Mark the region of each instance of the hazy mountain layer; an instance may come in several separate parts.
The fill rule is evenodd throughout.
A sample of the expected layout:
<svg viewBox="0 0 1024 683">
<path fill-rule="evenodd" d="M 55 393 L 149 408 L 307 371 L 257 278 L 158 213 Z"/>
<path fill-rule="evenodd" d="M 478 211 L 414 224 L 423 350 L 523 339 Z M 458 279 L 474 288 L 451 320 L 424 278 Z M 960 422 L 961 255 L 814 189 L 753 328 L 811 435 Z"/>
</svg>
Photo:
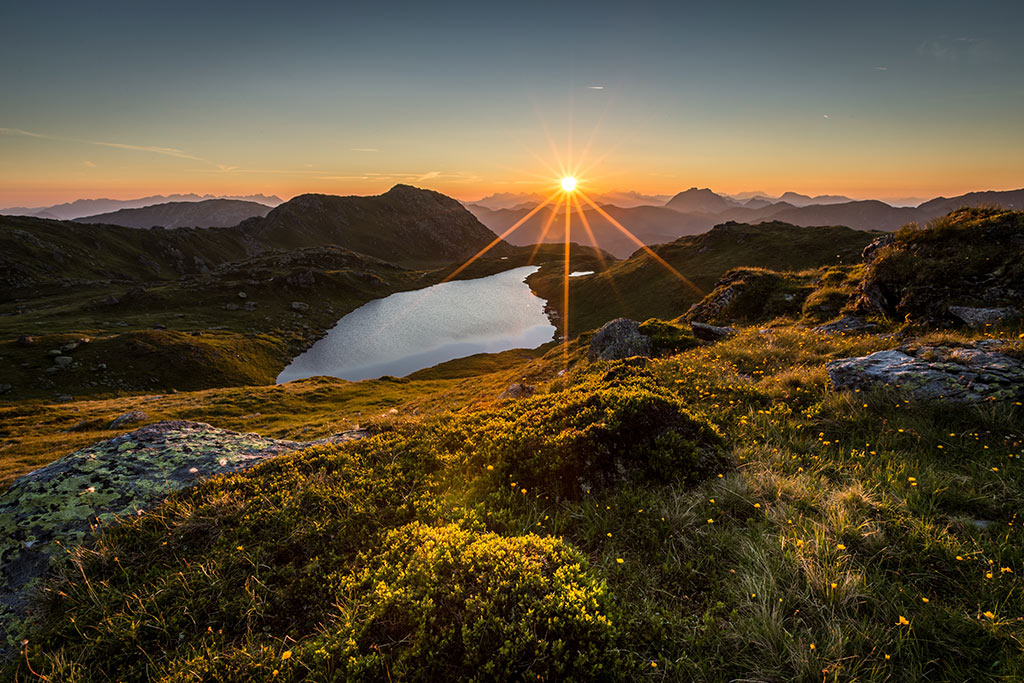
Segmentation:
<svg viewBox="0 0 1024 683">
<path fill-rule="evenodd" d="M 271 206 L 249 201 L 222 199 L 212 199 L 196 202 L 171 202 L 134 209 L 123 209 L 109 213 L 75 219 L 76 222 L 93 224 L 99 223 L 136 228 L 148 228 L 156 226 L 168 228 L 193 227 L 229 227 L 234 226 L 249 218 L 264 216 L 271 211 Z"/>
</svg>

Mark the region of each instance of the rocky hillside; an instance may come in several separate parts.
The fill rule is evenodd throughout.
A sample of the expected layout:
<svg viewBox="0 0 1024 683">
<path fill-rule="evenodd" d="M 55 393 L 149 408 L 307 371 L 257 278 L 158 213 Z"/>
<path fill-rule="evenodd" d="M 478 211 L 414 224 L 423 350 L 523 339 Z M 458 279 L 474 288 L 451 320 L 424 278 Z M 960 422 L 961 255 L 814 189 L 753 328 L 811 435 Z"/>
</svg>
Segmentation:
<svg viewBox="0 0 1024 683">
<path fill-rule="evenodd" d="M 404 185 L 397 185 L 383 195 L 368 197 L 346 197 L 312 194 L 298 196 L 276 208 L 264 218 L 251 219 L 238 226 L 241 231 L 266 247 L 285 249 L 314 246 L 334 245 L 404 265 L 418 266 L 447 264 L 467 259 L 492 242 L 497 236 L 478 221 L 457 201 L 441 194 Z M 498 244 L 492 253 L 497 256 L 508 252 L 508 245 Z"/>
<path fill-rule="evenodd" d="M 122 209 L 112 212 L 73 219 L 79 223 L 116 225 L 143 229 L 158 226 L 166 228 L 197 227 L 201 228 L 234 226 L 249 218 L 264 216 L 272 210 L 270 206 L 255 202 L 225 199 L 212 199 L 196 202 L 169 202 L 135 209 Z"/>
<path fill-rule="evenodd" d="M 862 249 L 875 238 L 875 234 L 837 226 L 805 228 L 783 223 L 767 223 L 756 225 L 725 223 L 701 235 L 686 237 L 653 248 L 656 254 L 690 281 L 683 281 L 646 253 L 641 251 L 595 275 L 574 279 L 571 284 L 570 330 L 582 331 L 595 328 L 617 316 L 642 320 L 650 317 L 673 318 L 680 315 L 714 288 L 719 278 L 731 268 L 753 267 L 792 271 L 860 262 Z M 533 287 L 557 304 L 560 281 L 557 274 L 538 273 L 529 280 Z"/>
</svg>

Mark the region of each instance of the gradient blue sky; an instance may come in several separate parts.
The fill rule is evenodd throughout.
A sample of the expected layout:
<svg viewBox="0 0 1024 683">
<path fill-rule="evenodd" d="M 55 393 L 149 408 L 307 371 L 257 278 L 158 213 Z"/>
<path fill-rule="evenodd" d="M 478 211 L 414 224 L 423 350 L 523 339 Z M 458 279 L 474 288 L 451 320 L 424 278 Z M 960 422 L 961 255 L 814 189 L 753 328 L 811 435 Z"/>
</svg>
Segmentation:
<svg viewBox="0 0 1024 683">
<path fill-rule="evenodd" d="M 170 192 L 368 194 L 403 181 L 471 199 L 495 191 L 546 190 L 557 165 L 545 127 L 565 164 L 571 138 L 574 166 L 589 138 L 587 188 L 670 193 L 695 185 L 732 193 L 747 190 L 843 193 L 860 197 L 928 196 L 1024 186 L 1024 2 L 708 3 L 381 3 L 326 3 L 65 2 L 27 3 L 4 7 L 0 35 L 0 205 L 40 205 L 82 197 L 127 197 Z"/>
</svg>

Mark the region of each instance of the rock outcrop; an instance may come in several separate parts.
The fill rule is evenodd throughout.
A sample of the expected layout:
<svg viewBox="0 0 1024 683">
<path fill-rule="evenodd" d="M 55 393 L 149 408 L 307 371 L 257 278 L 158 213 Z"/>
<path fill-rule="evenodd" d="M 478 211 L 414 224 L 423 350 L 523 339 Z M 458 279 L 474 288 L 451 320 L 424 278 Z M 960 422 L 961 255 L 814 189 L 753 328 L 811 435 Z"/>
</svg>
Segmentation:
<svg viewBox="0 0 1024 683">
<path fill-rule="evenodd" d="M 998 209 L 961 209 L 925 227 L 906 226 L 886 241 L 878 239 L 865 249 L 866 272 L 860 284 L 856 307 L 860 313 L 883 316 L 897 322 L 905 321 L 932 326 L 961 326 L 984 327 L 1017 317 L 1024 311 L 1024 212 L 1003 211 Z"/>
<path fill-rule="evenodd" d="M 987 401 L 1019 401 L 1024 399 L 1024 361 L 989 348 L 995 345 L 982 342 L 975 348 L 923 347 L 912 350 L 890 350 L 877 352 L 863 357 L 848 358 L 829 362 L 826 367 L 830 379 L 835 389 L 869 389 L 883 387 L 897 388 L 916 399 L 940 399 L 957 402 L 972 403 Z"/>
<path fill-rule="evenodd" d="M 47 572 L 52 562 L 67 554 L 68 549 L 86 540 L 98 527 L 125 516 L 139 514 L 174 491 L 188 487 L 209 476 L 237 471 L 272 457 L 322 443 L 338 443 L 360 438 L 365 432 L 345 432 L 314 443 L 277 440 L 218 429 L 202 422 L 168 421 L 150 425 L 75 452 L 16 480 L 10 489 L 0 494 L 0 650 L 13 630 L 13 621 L 20 616 L 30 591 Z"/>
<path fill-rule="evenodd" d="M 588 351 L 588 357 L 591 361 L 598 360 L 617 360 L 637 356 L 650 356 L 653 349 L 652 339 L 639 331 L 640 324 L 636 321 L 624 318 L 619 318 L 604 324 L 593 337 L 590 343 Z"/>
</svg>

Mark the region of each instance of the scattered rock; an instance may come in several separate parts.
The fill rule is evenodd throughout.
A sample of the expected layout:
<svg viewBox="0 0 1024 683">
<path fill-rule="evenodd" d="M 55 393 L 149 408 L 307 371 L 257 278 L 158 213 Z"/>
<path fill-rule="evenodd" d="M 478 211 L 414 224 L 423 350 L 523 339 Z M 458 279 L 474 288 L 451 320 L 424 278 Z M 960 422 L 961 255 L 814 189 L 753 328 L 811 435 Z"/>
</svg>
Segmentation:
<svg viewBox="0 0 1024 683">
<path fill-rule="evenodd" d="M 297 311 L 307 311 L 309 308 L 308 304 L 298 301 L 292 301 L 291 304 L 291 309 Z"/>
<path fill-rule="evenodd" d="M 24 347 L 30 346 L 34 344 L 34 338 L 29 335 L 22 335 L 18 337 L 17 342 L 18 345 Z"/>
<path fill-rule="evenodd" d="M 911 353 L 899 350 L 880 351 L 867 356 L 837 360 L 827 364 L 826 369 L 835 389 L 867 389 L 886 386 L 900 389 L 917 399 L 942 399 L 959 402 L 1004 401 L 1018 401 L 1024 398 L 1024 361 L 1002 353 L 981 348 L 920 347 Z"/>
<path fill-rule="evenodd" d="M 876 329 L 878 325 L 856 316 L 844 316 L 838 319 L 813 328 L 815 332 L 830 334 L 839 334 L 855 332 L 859 332 Z"/>
<path fill-rule="evenodd" d="M 103 301 L 103 305 L 112 306 L 119 304 L 120 300 L 116 297 L 112 295 L 108 295 Z"/>
<path fill-rule="evenodd" d="M 68 354 L 79 348 L 79 342 L 70 342 L 61 346 L 61 350 L 62 354 Z"/>
<path fill-rule="evenodd" d="M 504 391 L 499 395 L 498 399 L 518 399 L 528 397 L 532 395 L 536 392 L 536 387 L 522 383 L 513 383 Z"/>
<path fill-rule="evenodd" d="M 63 355 L 60 349 L 52 349 L 47 352 L 47 355 L 51 357 L 55 357 Z"/>
<path fill-rule="evenodd" d="M 240 310 L 240 308 L 237 304 L 231 303 L 227 303 L 222 305 L 222 309 L 232 311 Z"/>
<path fill-rule="evenodd" d="M 148 419 L 148 415 L 144 412 L 139 410 L 132 410 L 118 416 L 110 422 L 109 427 L 111 429 L 116 429 L 128 424 L 136 423 Z"/>
<path fill-rule="evenodd" d="M 695 337 L 705 341 L 722 341 L 736 334 L 737 330 L 735 328 L 726 326 L 716 326 L 700 322 L 691 322 L 690 325 Z"/>
<path fill-rule="evenodd" d="M 973 328 L 982 328 L 1020 317 L 1020 312 L 1015 309 L 1007 307 L 986 308 L 957 306 L 950 306 L 948 310 L 954 316 Z"/>
<path fill-rule="evenodd" d="M 166 325 L 165 325 L 161 323 L 155 323 L 152 327 L 152 329 L 157 330 L 165 330 L 167 329 Z"/>
<path fill-rule="evenodd" d="M 303 289 L 307 289 L 313 287 L 315 283 L 315 279 L 313 273 L 309 270 L 299 272 L 288 275 L 285 279 L 286 284 L 292 287 Z"/>
<path fill-rule="evenodd" d="M 59 367 L 66 368 L 70 366 L 73 362 L 73 358 L 69 356 L 63 355 L 58 355 L 53 358 L 54 364 Z"/>
<path fill-rule="evenodd" d="M 252 434 L 241 434 L 190 421 L 172 421 L 153 424 L 75 452 L 20 478 L 0 496 L 0 643 L 7 643 L 17 629 L 29 595 L 53 563 L 67 558 L 69 549 L 87 539 L 97 528 L 128 515 L 137 515 L 172 492 L 193 485 L 210 476 L 240 470 L 272 457 L 314 445 L 345 442 L 366 436 L 362 431 L 345 432 L 314 442 L 279 441 Z"/>
<path fill-rule="evenodd" d="M 639 322 L 624 318 L 619 318 L 604 324 L 593 337 L 589 345 L 588 356 L 589 360 L 616 360 L 636 356 L 649 356 L 652 352 L 652 341 L 650 337 L 639 332 Z"/>
<path fill-rule="evenodd" d="M 241 292 L 238 292 L 238 298 L 242 299 L 246 299 L 247 297 L 247 293 L 243 291 L 239 291 Z"/>
</svg>

